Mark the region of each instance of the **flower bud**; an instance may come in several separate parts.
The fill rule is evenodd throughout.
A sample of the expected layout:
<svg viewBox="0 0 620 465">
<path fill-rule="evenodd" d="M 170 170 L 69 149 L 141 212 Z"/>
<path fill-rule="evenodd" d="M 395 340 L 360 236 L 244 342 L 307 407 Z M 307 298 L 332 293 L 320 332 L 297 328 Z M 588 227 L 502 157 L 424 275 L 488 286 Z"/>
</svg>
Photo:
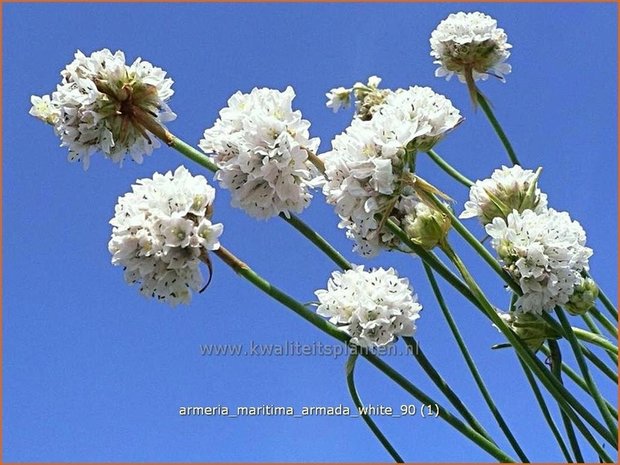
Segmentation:
<svg viewBox="0 0 620 465">
<path fill-rule="evenodd" d="M 591 308 L 592 308 L 597 298 L 598 298 L 599 290 L 595 282 L 590 278 L 584 278 L 581 283 L 575 286 L 573 294 L 569 297 L 569 301 L 565 305 L 565 309 L 572 315 L 581 315 L 586 313 Z"/>
<path fill-rule="evenodd" d="M 430 207 L 422 202 L 418 202 L 412 210 L 403 218 L 403 228 L 412 241 L 418 244 L 426 250 L 430 250 L 444 241 L 450 228 L 451 224 L 449 217 L 443 213 Z"/>
<path fill-rule="evenodd" d="M 540 316 L 529 313 L 502 313 L 498 312 L 498 314 L 510 328 L 532 351 L 536 352 L 546 339 L 557 339 L 561 338 L 561 334 L 559 333 Z"/>
</svg>

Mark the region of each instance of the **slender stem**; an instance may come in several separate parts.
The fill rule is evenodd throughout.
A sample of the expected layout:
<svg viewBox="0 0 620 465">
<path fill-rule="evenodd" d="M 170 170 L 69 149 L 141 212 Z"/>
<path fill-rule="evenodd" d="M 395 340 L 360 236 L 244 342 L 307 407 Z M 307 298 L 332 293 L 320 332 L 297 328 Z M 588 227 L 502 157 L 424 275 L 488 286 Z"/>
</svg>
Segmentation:
<svg viewBox="0 0 620 465">
<path fill-rule="evenodd" d="M 468 188 L 472 186 L 475 183 L 462 174 L 447 162 L 438 154 L 434 150 L 430 149 L 427 153 L 432 160 L 443 170 L 454 179 Z"/>
<path fill-rule="evenodd" d="M 561 384 L 551 375 L 543 364 L 506 324 L 498 315 L 459 257 L 449 245 L 444 244 L 444 250 L 458 268 L 471 290 L 483 307 L 485 313 L 507 338 L 519 356 L 528 365 L 549 391 L 557 400 L 569 416 L 573 413 L 572 407 L 608 442 L 617 448 L 617 435 L 612 435 L 608 429 L 604 426 Z"/>
<path fill-rule="evenodd" d="M 484 95 L 478 91 L 477 94 L 478 99 L 477 100 L 498 136 L 504 146 L 513 165 L 520 164 L 517 156 L 509 140 L 493 112 L 490 104 Z"/>
<path fill-rule="evenodd" d="M 560 409 L 561 416 L 567 435 L 570 444 L 575 458 L 578 463 L 583 463 L 584 459 L 570 419 L 565 412 Z M 559 382 L 562 383 L 561 367 L 562 363 L 562 358 L 560 349 L 558 344 L 554 339 L 550 339 L 547 341 L 550 351 L 550 364 L 552 373 L 556 376 Z"/>
<path fill-rule="evenodd" d="M 553 418 L 550 413 L 543 396 L 530 370 L 522 360 L 518 358 L 521 365 L 543 415 L 565 458 L 567 462 L 572 463 L 573 461 L 559 430 Z"/>
<path fill-rule="evenodd" d="M 566 363 L 562 362 L 561 367 L 562 371 L 579 387 L 584 391 L 589 394 L 588 388 L 584 380 L 573 370 Z M 618 413 L 612 405 L 606 400 L 605 401 L 607 408 L 614 417 L 618 419 Z M 539 349 L 548 357 L 552 356 L 549 349 L 544 345 Z"/>
<path fill-rule="evenodd" d="M 582 318 L 590 330 L 594 333 L 602 337 L 604 337 L 600 329 L 599 328 L 588 313 L 582 314 Z M 612 354 L 608 353 L 608 355 L 611 359 L 617 363 L 617 355 L 615 356 Z"/>
<path fill-rule="evenodd" d="M 618 330 L 617 326 L 610 322 L 596 307 L 592 307 L 589 312 L 603 327 L 609 334 L 615 338 L 618 338 Z"/>
<path fill-rule="evenodd" d="M 562 309 L 558 307 L 556 311 L 560 324 L 564 327 L 567 339 L 572 348 L 576 360 L 590 393 L 594 400 L 610 432 L 616 437 L 618 436 L 618 429 L 617 422 L 609 412 L 605 404 L 596 384 L 592 378 L 587 364 L 583 356 L 582 350 L 578 343 L 577 339 L 571 328 L 568 320 Z"/>
<path fill-rule="evenodd" d="M 347 384 L 350 394 L 359 414 L 379 441 L 384 447 L 394 460 L 397 463 L 404 463 L 404 461 L 386 437 L 381 431 L 372 418 L 368 415 L 361 399 L 360 398 L 355 385 L 354 372 L 356 361 L 358 357 L 358 353 L 354 352 L 349 357 L 346 366 L 346 372 Z"/>
<path fill-rule="evenodd" d="M 431 268 L 426 263 L 422 263 L 424 268 L 432 289 L 443 315 L 446 320 L 453 335 L 478 388 L 495 419 L 516 453 L 523 462 L 529 462 L 529 460 L 519 445 L 516 439 L 502 416 L 485 384 L 469 351 L 461 335 L 457 325 L 445 301 Z"/>
<path fill-rule="evenodd" d="M 605 338 L 600 336 L 596 334 L 582 329 L 577 327 L 572 327 L 572 331 L 578 339 L 598 346 L 602 348 L 606 351 L 615 356 L 614 361 L 616 365 L 618 362 L 617 355 L 618 357 L 618 348 Z"/>
<path fill-rule="evenodd" d="M 426 405 L 436 406 L 439 417 L 445 421 L 495 458 L 502 462 L 515 462 L 512 458 L 494 444 L 457 418 L 439 404 L 435 400 L 428 396 L 377 356 L 370 353 L 362 353 L 363 357 L 418 400 Z M 287 307 L 325 333 L 346 344 L 349 344 L 350 337 L 345 333 L 296 300 L 281 291 L 244 264 L 246 266 L 233 266 L 233 270 L 245 279 L 274 299 Z M 229 253 L 226 249 L 216 254 L 219 258 Z M 226 258 L 223 262 L 229 265 L 236 261 Z"/>
<path fill-rule="evenodd" d="M 422 368 L 433 382 L 473 429 L 489 440 L 495 442 L 489 434 L 451 388 L 441 375 L 437 371 L 426 357 L 416 341 L 411 337 L 403 337 L 403 340 L 406 344 L 410 352 L 415 358 Z"/>
<path fill-rule="evenodd" d="M 614 319 L 618 323 L 618 311 L 616 307 L 611 300 L 599 286 L 599 291 L 598 298 L 603 304 L 606 309 Z M 592 278 L 590 274 L 586 271 L 585 276 Z"/>
</svg>

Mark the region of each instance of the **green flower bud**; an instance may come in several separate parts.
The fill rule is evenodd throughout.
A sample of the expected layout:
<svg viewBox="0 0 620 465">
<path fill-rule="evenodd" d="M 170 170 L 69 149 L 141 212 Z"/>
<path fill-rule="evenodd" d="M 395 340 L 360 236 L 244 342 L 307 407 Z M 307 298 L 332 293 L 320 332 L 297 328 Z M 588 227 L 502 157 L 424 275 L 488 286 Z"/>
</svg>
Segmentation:
<svg viewBox="0 0 620 465">
<path fill-rule="evenodd" d="M 403 228 L 412 241 L 421 246 L 426 250 L 430 250 L 444 241 L 450 228 L 451 224 L 449 217 L 441 212 L 428 206 L 424 203 L 418 202 L 413 210 L 404 217 L 403 222 Z"/>
<path fill-rule="evenodd" d="M 599 290 L 595 282 L 589 278 L 584 278 L 582 282 L 574 287 L 574 291 L 565 305 L 565 309 L 572 315 L 581 315 L 586 313 L 591 308 L 592 308 L 597 298 L 598 298 Z"/>
<path fill-rule="evenodd" d="M 529 313 L 517 313 L 513 312 L 507 313 L 498 313 L 499 315 L 511 329 L 531 350 L 535 352 L 539 349 L 546 339 L 558 339 L 562 336 L 540 316 Z"/>
</svg>

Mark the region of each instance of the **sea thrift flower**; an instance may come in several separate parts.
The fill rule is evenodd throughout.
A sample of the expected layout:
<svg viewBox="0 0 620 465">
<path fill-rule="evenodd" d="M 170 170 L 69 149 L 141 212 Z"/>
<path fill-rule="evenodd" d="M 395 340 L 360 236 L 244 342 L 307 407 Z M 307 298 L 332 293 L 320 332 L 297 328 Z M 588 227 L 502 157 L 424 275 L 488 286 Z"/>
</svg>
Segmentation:
<svg viewBox="0 0 620 465">
<path fill-rule="evenodd" d="M 164 301 L 174 306 L 179 303 L 189 303 L 193 291 L 200 291 L 206 284 L 199 268 L 201 258 L 206 259 L 207 251 L 219 249 L 219 239 L 223 229 L 223 224 L 213 224 L 210 219 L 211 207 L 215 197 L 215 191 L 202 176 L 192 176 L 185 167 L 179 166 L 174 173 L 169 171 L 164 175 L 157 173 L 150 179 L 140 179 L 132 187 L 132 191 L 119 198 L 114 217 L 110 222 L 113 227 L 112 236 L 108 246 L 114 265 L 124 266 L 126 283 L 140 285 L 140 291 L 143 295 Z"/>
<path fill-rule="evenodd" d="M 507 36 L 503 29 L 497 27 L 497 22 L 489 16 L 479 12 L 469 13 L 460 12 L 455 14 L 451 14 L 439 24 L 430 37 L 431 55 L 439 66 L 435 73 L 437 77 L 445 76 L 448 80 L 456 73 L 461 82 L 468 80 L 487 79 L 490 74 L 504 80 L 504 75 L 510 73 L 512 67 L 504 61 L 510 56 L 509 50 L 512 46 L 507 43 Z"/>
<path fill-rule="evenodd" d="M 309 138 L 310 123 L 302 118 L 301 111 L 292 111 L 292 101 L 295 96 L 294 90 L 289 86 L 284 92 L 270 89 L 253 89 L 250 94 L 235 93 L 228 101 L 228 107 L 220 111 L 220 117 L 212 128 L 206 130 L 199 147 L 207 153 L 213 153 L 213 157 L 219 168 L 216 177 L 221 186 L 231 191 L 233 206 L 243 209 L 252 216 L 263 220 L 280 214 L 299 213 L 308 205 L 311 198 L 310 189 L 316 185 L 317 170 L 307 159 L 318 149 L 319 138 Z"/>
<path fill-rule="evenodd" d="M 326 103 L 327 107 L 332 109 L 334 113 L 338 112 L 340 108 L 348 108 L 350 104 L 350 96 L 352 89 L 346 89 L 343 87 L 339 87 L 330 90 L 326 95 L 328 99 Z"/>
<path fill-rule="evenodd" d="M 521 212 L 527 209 L 540 213 L 547 209 L 547 195 L 541 192 L 537 185 L 538 178 L 541 171 L 540 167 L 536 172 L 522 169 L 518 164 L 509 168 L 504 166 L 500 169 L 494 171 L 490 178 L 478 181 L 470 188 L 469 199 L 465 204 L 465 209 L 459 217 L 464 218 L 478 217 L 483 225 L 490 223 L 496 217 L 506 218 L 514 210 Z"/>
<path fill-rule="evenodd" d="M 582 281 L 581 272 L 589 269 L 588 259 L 592 254 L 592 250 L 585 246 L 586 238 L 585 232 L 579 223 L 571 220 L 569 214 L 550 209 L 538 214 L 529 209 L 522 212 L 514 211 L 505 219 L 498 217 L 485 227 L 492 240 L 492 244 L 509 274 L 518 282 L 523 293 L 516 302 L 516 312 L 540 314 L 544 311 L 551 311 L 556 305 L 565 306 Z"/>
<path fill-rule="evenodd" d="M 398 224 L 418 201 L 413 190 L 403 182 L 403 178 L 411 178 L 409 163 L 411 157 L 417 150 L 427 150 L 447 132 L 456 126 L 461 120 L 460 114 L 445 97 L 434 93 L 430 88 L 413 87 L 406 90 L 399 90 L 388 95 L 383 104 L 377 106 L 371 120 L 354 119 L 349 127 L 332 141 L 332 150 L 321 155 L 325 168 L 325 182 L 323 192 L 328 202 L 334 206 L 341 220 L 339 227 L 346 229 L 348 236 L 356 241 L 355 250 L 364 255 L 372 256 L 382 248 L 399 247 L 399 241 L 386 231 L 380 231 L 381 221 L 377 217 L 394 219 Z"/>
<path fill-rule="evenodd" d="M 82 161 L 84 169 L 88 168 L 91 155 L 99 150 L 114 162 L 122 162 L 127 154 L 136 162 L 141 163 L 144 154 L 149 154 L 160 144 L 145 126 L 145 119 L 157 126 L 176 117 L 166 103 L 173 93 L 171 87 L 172 81 L 164 71 L 139 58 L 130 65 L 126 65 L 124 53 L 119 50 L 113 54 L 107 48 L 86 57 L 81 51 L 76 52 L 74 61 L 61 72 L 62 80 L 50 97 L 45 96 L 40 100 L 35 96 L 31 99 L 33 106 L 29 113 L 53 125 L 62 145 L 69 148 L 68 159 L 73 162 Z"/>
<path fill-rule="evenodd" d="M 386 270 L 381 268 L 366 272 L 363 266 L 357 266 L 344 272 L 335 271 L 328 282 L 326 290 L 317 290 L 315 293 L 319 301 L 317 312 L 320 316 L 328 317 L 330 322 L 339 326 L 351 336 L 351 342 L 363 347 L 374 348 L 388 345 L 399 336 L 412 336 L 416 330 L 415 321 L 419 318 L 422 307 L 417 301 L 417 296 L 411 288 L 407 279 L 399 277 L 393 267 Z"/>
</svg>

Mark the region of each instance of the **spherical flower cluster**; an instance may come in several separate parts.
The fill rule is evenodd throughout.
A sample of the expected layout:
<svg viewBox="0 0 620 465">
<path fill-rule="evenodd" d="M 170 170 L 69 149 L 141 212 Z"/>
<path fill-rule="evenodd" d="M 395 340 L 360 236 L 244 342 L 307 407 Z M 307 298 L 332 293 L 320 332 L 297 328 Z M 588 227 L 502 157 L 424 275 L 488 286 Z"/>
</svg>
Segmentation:
<svg viewBox="0 0 620 465">
<path fill-rule="evenodd" d="M 325 181 L 323 192 L 328 202 L 334 206 L 341 220 L 339 227 L 347 229 L 347 236 L 357 241 L 355 250 L 364 255 L 373 256 L 382 248 L 392 248 L 398 246 L 398 241 L 390 233 L 380 230 L 381 220 L 377 220 L 377 215 L 398 221 L 411 211 L 417 201 L 412 191 L 403 185 L 402 179 L 409 171 L 408 160 L 417 150 L 427 150 L 447 132 L 461 121 L 460 114 L 446 98 L 422 87 L 413 87 L 407 90 L 401 90 L 391 93 L 382 104 L 378 106 L 371 120 L 354 119 L 349 127 L 332 141 L 332 150 L 320 155 L 325 167 Z"/>
<path fill-rule="evenodd" d="M 505 166 L 493 172 L 491 178 L 479 180 L 470 188 L 469 199 L 465 204 L 465 210 L 461 213 L 460 218 L 467 218 L 478 217 L 482 224 L 486 225 L 497 217 L 505 218 L 514 210 L 521 212 L 528 209 L 538 213 L 544 212 L 547 208 L 547 195 L 541 192 L 537 185 L 540 169 L 536 171 L 522 169 L 518 164 L 509 168 Z"/>
<path fill-rule="evenodd" d="M 492 244 L 510 275 L 518 282 L 523 293 L 516 302 L 516 312 L 540 314 L 544 311 L 550 311 L 557 305 L 563 306 L 568 303 L 577 286 L 582 283 L 581 272 L 589 269 L 588 260 L 593 251 L 585 246 L 586 238 L 585 232 L 579 223 L 571 220 L 568 214 L 550 209 L 538 214 L 531 210 L 526 210 L 522 212 L 514 211 L 505 219 L 498 217 L 485 227 L 492 240 Z"/>
<path fill-rule="evenodd" d="M 415 321 L 419 318 L 422 307 L 417 301 L 417 296 L 412 290 L 407 279 L 399 278 L 394 268 L 365 271 L 362 265 L 343 272 L 334 272 L 327 284 L 327 290 L 317 290 L 315 293 L 319 301 L 317 312 L 320 316 L 328 317 L 330 322 L 341 327 L 352 337 L 351 342 L 363 347 L 372 348 L 386 346 L 399 336 L 412 336 L 416 329 Z"/>
<path fill-rule="evenodd" d="M 219 237 L 223 230 L 223 224 L 213 224 L 210 220 L 211 207 L 215 197 L 215 191 L 202 176 L 192 176 L 185 167 L 179 166 L 174 173 L 169 171 L 164 175 L 157 173 L 150 179 L 140 179 L 132 187 L 132 191 L 119 198 L 114 217 L 110 222 L 113 227 L 112 236 L 107 247 L 113 256 L 112 264 L 125 267 L 125 281 L 131 284 L 139 283 L 141 293 L 146 296 L 156 298 L 172 305 L 190 302 L 192 291 L 200 291 L 205 285 L 199 266 L 201 258 L 205 258 L 207 251 L 219 249 Z"/>
<path fill-rule="evenodd" d="M 220 117 L 212 128 L 206 130 L 199 147 L 207 153 L 212 153 L 219 170 L 215 176 L 221 186 L 231 190 L 233 206 L 241 208 L 253 217 L 266 219 L 282 213 L 300 212 L 308 205 L 312 196 L 309 189 L 316 186 L 317 170 L 308 161 L 309 155 L 314 153 L 319 145 L 319 138 L 309 138 L 310 123 L 302 118 L 301 111 L 292 111 L 292 101 L 295 96 L 294 90 L 290 86 L 284 91 L 254 88 L 249 94 L 236 93 L 228 101 L 228 107 L 220 111 Z"/>
<path fill-rule="evenodd" d="M 468 13 L 460 12 L 455 14 L 451 14 L 439 24 L 430 37 L 431 55 L 439 66 L 435 73 L 437 77 L 445 76 L 448 80 L 456 73 L 460 81 L 465 83 L 467 73 L 475 80 L 481 79 L 486 80 L 490 74 L 504 80 L 504 75 L 510 73 L 512 67 L 504 61 L 510 56 L 509 50 L 512 46 L 507 41 L 507 36 L 503 29 L 497 27 L 497 22 L 489 16 L 479 12 Z"/>
<path fill-rule="evenodd" d="M 33 96 L 31 114 L 53 125 L 61 141 L 61 146 L 69 147 L 69 161 L 82 161 L 84 168 L 88 168 L 91 155 L 99 150 L 114 162 L 122 162 L 127 154 L 135 161 L 141 163 L 143 155 L 152 153 L 153 149 L 159 146 L 159 141 L 146 130 L 142 121 L 147 118 L 156 124 L 172 120 L 176 117 L 166 103 L 173 93 L 171 86 L 173 82 L 164 71 L 139 58 L 130 65 L 126 65 L 124 53 L 120 50 L 112 54 L 107 48 L 87 56 L 78 50 L 74 60 L 61 73 L 62 81 L 52 95 L 40 98 Z"/>
</svg>

